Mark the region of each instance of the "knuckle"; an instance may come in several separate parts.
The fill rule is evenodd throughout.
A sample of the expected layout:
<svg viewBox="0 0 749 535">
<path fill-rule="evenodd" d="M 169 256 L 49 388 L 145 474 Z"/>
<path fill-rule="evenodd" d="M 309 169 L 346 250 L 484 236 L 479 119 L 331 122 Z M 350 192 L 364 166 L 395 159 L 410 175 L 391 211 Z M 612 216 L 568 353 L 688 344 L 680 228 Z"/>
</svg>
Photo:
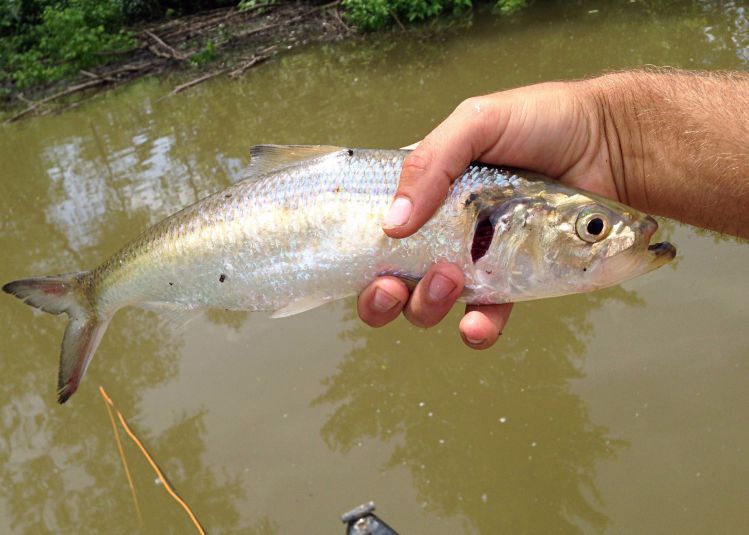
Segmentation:
<svg viewBox="0 0 749 535">
<path fill-rule="evenodd" d="M 462 285 L 464 281 L 464 274 L 461 268 L 453 262 L 445 260 L 438 260 L 431 269 L 432 269 L 434 273 L 438 273 L 449 279 L 457 285 Z"/>
<path fill-rule="evenodd" d="M 416 191 L 441 191 L 443 196 L 452 182 L 452 178 L 449 170 L 443 168 L 443 164 L 434 161 L 432 149 L 425 147 L 423 150 L 415 151 L 404 160 L 401 171 L 401 179 L 399 190 L 414 194 L 422 195 Z"/>
<path fill-rule="evenodd" d="M 473 107 L 473 103 L 476 99 L 478 97 L 469 97 L 460 102 L 456 109 L 457 110 L 463 111 L 471 109 Z"/>
<path fill-rule="evenodd" d="M 402 180 L 411 180 L 416 179 L 425 173 L 428 169 L 432 160 L 430 148 L 426 147 L 422 148 L 420 147 L 409 154 L 404 160 L 401 171 L 401 176 Z"/>
<path fill-rule="evenodd" d="M 459 105 L 457 109 L 463 112 L 469 112 L 473 113 L 480 112 L 490 107 L 491 100 L 484 96 L 475 96 L 466 99 L 462 101 Z"/>
</svg>

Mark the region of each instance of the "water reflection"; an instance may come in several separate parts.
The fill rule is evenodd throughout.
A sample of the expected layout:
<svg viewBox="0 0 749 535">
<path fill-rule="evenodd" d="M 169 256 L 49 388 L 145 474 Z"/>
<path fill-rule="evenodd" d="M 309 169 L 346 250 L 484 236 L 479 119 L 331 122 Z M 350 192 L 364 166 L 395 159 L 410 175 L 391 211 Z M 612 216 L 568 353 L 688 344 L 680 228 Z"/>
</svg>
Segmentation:
<svg viewBox="0 0 749 535">
<path fill-rule="evenodd" d="M 709 16 L 712 20 L 712 24 L 705 23 L 703 30 L 704 36 L 714 53 L 719 51 L 735 55 L 746 67 L 749 63 L 749 20 L 747 16 L 747 6 L 742 2 L 720 2 L 713 0 L 702 0 L 698 2 L 705 17 Z M 716 58 L 708 56 L 704 60 L 707 65 L 714 64 Z"/>
<path fill-rule="evenodd" d="M 26 317 L 26 322 L 13 321 L 13 333 L 0 328 L 0 336 L 10 341 L 2 366 L 3 376 L 14 378 L 2 386 L 6 401 L 0 411 L 1 432 L 0 453 L 0 493 L 10 515 L 9 525 L 15 530 L 26 533 L 65 532 L 85 526 L 87 530 L 110 533 L 131 532 L 137 527 L 137 519 L 132 508 L 107 506 L 114 502 L 129 503 L 129 493 L 103 406 L 95 391 L 95 383 L 105 379 L 113 384 L 112 393 L 118 405 L 137 427 L 141 411 L 138 402 L 144 391 L 173 377 L 176 372 L 180 341 L 170 337 L 150 315 L 131 310 L 114 322 L 97 356 L 96 362 L 79 397 L 63 409 L 54 404 L 55 359 L 60 333 L 58 320 Z M 218 530 L 236 527 L 239 516 L 234 505 L 244 497 L 239 479 L 217 473 L 203 462 L 203 411 L 178 414 L 159 436 L 150 436 L 147 430 L 141 430 L 141 437 L 156 455 L 166 472 L 198 514 Z M 154 482 L 154 476 L 135 448 L 126 443 L 126 451 L 136 482 L 146 525 L 189 526 L 182 512 Z M 19 310 L 1 307 L 0 325 L 9 325 Z M 149 358 L 132 358 L 146 354 Z M 116 378 L 126 378 L 121 384 Z"/>
<path fill-rule="evenodd" d="M 231 328 L 236 332 L 240 331 L 249 316 L 249 312 L 228 311 L 220 310 L 208 310 L 206 313 L 206 317 L 212 324 L 226 326 Z"/>
<path fill-rule="evenodd" d="M 474 353 L 464 349 L 454 333 L 434 330 L 422 336 L 403 326 L 395 337 L 375 335 L 357 322 L 341 335 L 359 342 L 340 364 L 337 373 L 325 381 L 326 391 L 314 403 L 334 403 L 337 409 L 321 430 L 329 447 L 345 452 L 365 437 L 376 438 L 394 445 L 387 467 L 407 465 L 425 507 L 441 515 L 461 515 L 481 533 L 514 532 L 579 531 L 581 523 L 600 531 L 606 527 L 606 516 L 601 512 L 594 481 L 596 462 L 614 458 L 626 442 L 610 437 L 606 428 L 591 421 L 587 407 L 571 389 L 571 382 L 581 377 L 579 365 L 596 320 L 596 310 L 613 302 L 634 306 L 643 304 L 636 294 L 617 287 L 603 292 L 517 307 L 506 334 L 496 350 Z"/>
</svg>

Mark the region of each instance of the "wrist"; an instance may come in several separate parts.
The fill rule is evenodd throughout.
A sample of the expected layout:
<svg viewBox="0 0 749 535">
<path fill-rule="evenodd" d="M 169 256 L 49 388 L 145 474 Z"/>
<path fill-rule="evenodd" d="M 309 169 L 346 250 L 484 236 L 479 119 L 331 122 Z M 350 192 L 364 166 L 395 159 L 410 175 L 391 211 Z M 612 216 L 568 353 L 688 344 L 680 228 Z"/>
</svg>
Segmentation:
<svg viewBox="0 0 749 535">
<path fill-rule="evenodd" d="M 624 72 L 607 75 L 588 81 L 593 98 L 597 104 L 601 144 L 608 152 L 611 172 L 622 200 L 638 209 L 718 231 L 749 238 L 749 177 L 749 155 L 745 148 L 745 141 L 749 135 L 749 114 L 745 105 L 749 98 L 749 76 L 743 73 L 714 73 L 668 70 Z"/>
<path fill-rule="evenodd" d="M 619 201 L 644 211 L 658 212 L 659 208 L 653 205 L 654 197 L 647 194 L 653 191 L 654 185 L 647 183 L 653 175 L 651 163 L 659 158 L 653 151 L 655 144 L 646 140 L 647 133 L 643 126 L 642 118 L 644 102 L 648 99 L 647 88 L 628 73 L 614 73 L 583 81 L 581 87 L 588 109 L 592 141 L 591 145 L 596 152 L 604 170 L 608 169 Z"/>
</svg>

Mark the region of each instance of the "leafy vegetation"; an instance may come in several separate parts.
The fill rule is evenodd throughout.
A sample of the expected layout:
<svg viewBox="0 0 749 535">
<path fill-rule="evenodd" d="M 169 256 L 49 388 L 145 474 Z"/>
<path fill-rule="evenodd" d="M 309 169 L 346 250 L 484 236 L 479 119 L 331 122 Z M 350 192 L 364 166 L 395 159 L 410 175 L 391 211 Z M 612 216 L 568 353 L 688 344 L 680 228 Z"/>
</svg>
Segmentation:
<svg viewBox="0 0 749 535">
<path fill-rule="evenodd" d="M 19 90 L 41 82 L 54 81 L 107 61 L 113 53 L 132 47 L 134 43 L 129 34 L 122 29 L 124 22 L 121 7 L 116 0 L 72 0 L 63 3 L 50 1 L 28 2 L 11 0 L 2 4 L 0 11 L 0 71 L 4 79 L 0 80 L 4 86 L 11 80 Z"/>
<path fill-rule="evenodd" d="M 82 70 L 89 69 L 108 62 L 117 54 L 135 47 L 137 43 L 132 34 L 126 30 L 126 25 L 139 21 L 167 18 L 205 9 L 235 4 L 237 0 L 0 0 L 0 92 L 8 92 L 13 89 L 20 90 L 36 85 L 45 84 L 76 75 Z M 199 62 L 208 60 L 215 56 L 208 46 L 204 54 L 198 58 Z"/>
<path fill-rule="evenodd" d="M 368 31 L 377 30 L 402 20 L 411 23 L 423 21 L 437 16 L 447 12 L 460 12 L 471 8 L 473 4 L 472 0 L 343 0 L 342 4 L 345 10 L 345 17 L 360 30 Z M 507 14 L 525 6 L 528 0 L 496 0 L 495 5 L 500 12 Z"/>
<path fill-rule="evenodd" d="M 202 50 L 196 53 L 191 55 L 189 59 L 191 65 L 196 67 L 210 62 L 216 59 L 218 55 L 217 48 L 214 42 L 209 40 L 206 43 Z"/>
<path fill-rule="evenodd" d="M 258 7 L 263 6 L 269 6 L 277 3 L 279 0 L 240 0 L 238 7 L 240 11 L 244 11 Z"/>
</svg>

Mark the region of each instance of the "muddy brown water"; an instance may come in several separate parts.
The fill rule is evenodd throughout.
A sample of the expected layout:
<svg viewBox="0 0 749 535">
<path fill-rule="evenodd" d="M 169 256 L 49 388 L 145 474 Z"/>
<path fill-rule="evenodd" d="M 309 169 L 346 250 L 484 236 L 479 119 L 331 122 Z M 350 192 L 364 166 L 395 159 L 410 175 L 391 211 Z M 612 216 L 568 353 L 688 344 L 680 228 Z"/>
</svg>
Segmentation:
<svg viewBox="0 0 749 535">
<path fill-rule="evenodd" d="M 170 498 L 135 445 L 121 433 L 142 517 L 141 528 L 98 386 L 103 385 L 176 488 L 211 533 L 344 533 L 337 516 L 359 503 L 374 499 L 382 516 L 402 533 L 738 533 L 749 524 L 749 337 L 748 244 L 666 220 L 662 234 L 679 246 L 679 262 L 622 286 L 597 293 L 519 304 L 497 349 L 477 354 L 463 347 L 456 333 L 457 309 L 437 328 L 423 332 L 402 320 L 376 331 L 357 322 L 353 299 L 285 320 L 269 320 L 266 314 L 210 313 L 182 326 L 134 308 L 117 314 L 79 392 L 63 407 L 56 405 L 54 392 L 63 319 L 37 314 L 8 296 L 0 296 L 0 530 L 4 533 L 189 533 L 194 530 L 183 510 Z M 581 76 L 646 63 L 708 69 L 745 69 L 749 61 L 749 25 L 743 3 L 723 2 L 580 2 L 538 2 L 522 14 L 502 19 L 482 12 L 425 30 L 309 47 L 272 60 L 235 82 L 217 78 L 176 97 L 160 100 L 179 80 L 151 79 L 125 87 L 61 115 L 36 118 L 0 129 L 0 281 L 92 267 L 149 224 L 238 178 L 255 143 L 318 143 L 368 147 L 399 147 L 420 138 L 464 97 L 538 81 Z"/>
</svg>

